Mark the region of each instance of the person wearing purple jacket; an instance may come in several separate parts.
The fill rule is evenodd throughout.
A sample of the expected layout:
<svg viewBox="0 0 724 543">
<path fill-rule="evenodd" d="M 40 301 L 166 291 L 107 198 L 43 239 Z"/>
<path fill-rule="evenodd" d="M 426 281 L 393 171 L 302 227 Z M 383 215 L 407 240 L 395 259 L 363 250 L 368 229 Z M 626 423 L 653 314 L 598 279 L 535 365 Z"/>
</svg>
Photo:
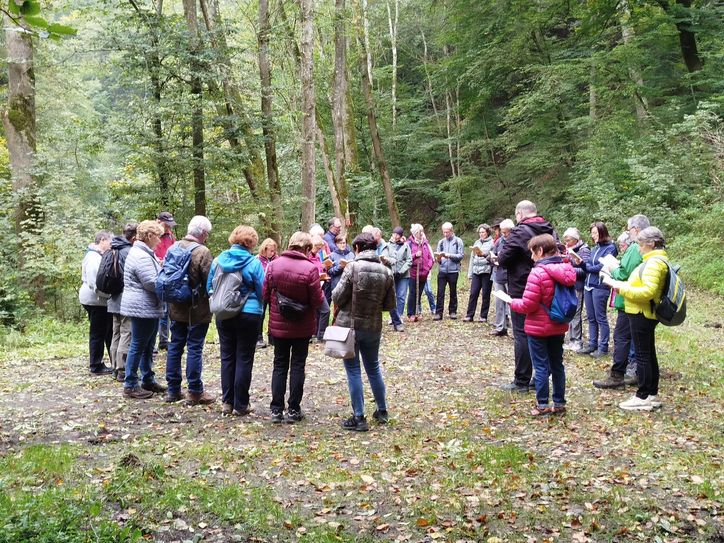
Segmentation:
<svg viewBox="0 0 724 543">
<path fill-rule="evenodd" d="M 582 334 L 583 330 L 582 321 L 582 314 L 584 299 L 583 293 L 586 273 L 582 263 L 587 260 L 590 255 L 590 249 L 586 243 L 581 239 L 580 231 L 574 227 L 570 227 L 563 233 L 563 239 L 569 259 L 576 272 L 576 278 L 575 289 L 578 300 L 576 313 L 570 324 L 569 330 L 566 336 L 567 343 L 564 345 L 564 349 L 576 352 L 580 351 L 583 347 L 582 342 Z M 570 256 L 570 253 L 575 253 L 576 256 Z"/>
<path fill-rule="evenodd" d="M 421 312 L 421 296 L 428 278 L 429 274 L 433 267 L 434 261 L 430 246 L 424 235 L 424 230 L 421 224 L 411 224 L 411 234 L 408 240 L 412 257 L 412 264 L 410 270 L 407 310 L 408 320 L 412 322 L 419 321 Z"/>
</svg>

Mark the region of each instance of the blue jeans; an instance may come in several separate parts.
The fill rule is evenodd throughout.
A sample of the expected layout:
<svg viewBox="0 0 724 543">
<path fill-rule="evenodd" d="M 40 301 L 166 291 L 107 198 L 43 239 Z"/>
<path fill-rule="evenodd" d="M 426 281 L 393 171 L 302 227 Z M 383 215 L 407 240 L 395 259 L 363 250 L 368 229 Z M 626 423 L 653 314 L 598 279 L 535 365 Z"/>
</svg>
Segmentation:
<svg viewBox="0 0 724 543">
<path fill-rule="evenodd" d="M 547 407 L 549 400 L 549 375 L 552 375 L 553 389 L 553 402 L 555 406 L 562 406 L 566 405 L 565 394 L 565 371 L 563 363 L 563 347 L 564 335 L 541 337 L 528 335 L 528 343 L 532 364 L 535 370 L 536 401 L 539 407 Z"/>
<path fill-rule="evenodd" d="M 159 347 L 166 348 L 168 344 L 169 334 L 169 309 L 168 304 L 164 303 L 163 302 L 164 314 L 158 321 L 158 331 Z"/>
<path fill-rule="evenodd" d="M 384 381 L 380 369 L 378 356 L 381 337 L 381 332 L 371 332 L 355 330 L 355 357 L 344 361 L 353 412 L 354 416 L 364 416 L 364 395 L 361 375 L 360 358 L 361 357 L 378 410 L 383 411 L 387 409 L 386 402 L 386 391 Z"/>
<path fill-rule="evenodd" d="M 609 289 L 594 288 L 593 290 L 584 290 L 584 296 L 588 322 L 589 324 L 589 346 L 607 354 L 609 345 L 610 329 L 607 317 L 607 309 L 610 293 Z"/>
<path fill-rule="evenodd" d="M 404 310 L 410 281 L 409 277 L 405 277 L 400 279 L 395 282 L 395 286 L 397 306 L 396 307 L 398 316 L 400 317 L 404 314 Z"/>
<path fill-rule="evenodd" d="M 426 295 L 430 308 L 431 313 L 436 313 L 436 300 L 435 296 L 432 291 L 431 287 L 430 276 L 428 276 L 424 288 L 424 294 Z"/>
<path fill-rule="evenodd" d="M 153 384 L 155 375 L 152 369 L 152 357 L 158 329 L 158 319 L 154 318 L 141 318 L 131 317 L 131 341 L 126 360 L 124 388 L 134 388 L 138 386 L 138 380 L 137 373 L 140 366 L 141 376 L 142 384 Z"/>
<path fill-rule="evenodd" d="M 168 347 L 166 370 L 166 378 L 169 394 L 176 394 L 180 392 L 182 380 L 181 361 L 185 346 L 187 351 L 186 364 L 186 375 L 189 393 L 202 393 L 204 389 L 201 377 L 202 371 L 202 354 L 209 323 L 193 324 L 171 320 L 171 337 Z"/>
</svg>

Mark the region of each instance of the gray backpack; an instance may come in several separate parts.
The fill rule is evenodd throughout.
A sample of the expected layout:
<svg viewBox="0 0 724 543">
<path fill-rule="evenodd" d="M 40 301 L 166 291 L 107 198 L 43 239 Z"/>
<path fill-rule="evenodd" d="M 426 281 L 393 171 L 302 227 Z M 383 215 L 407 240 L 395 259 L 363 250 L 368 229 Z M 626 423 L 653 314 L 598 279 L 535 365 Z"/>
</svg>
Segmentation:
<svg viewBox="0 0 724 543">
<path fill-rule="evenodd" d="M 248 298 L 250 293 L 249 289 L 245 289 L 241 271 L 230 272 L 228 273 L 220 269 L 217 264 L 217 268 L 212 283 L 212 290 L 209 300 L 211 312 L 216 316 L 217 321 L 223 321 L 234 317 L 240 314 Z"/>
</svg>

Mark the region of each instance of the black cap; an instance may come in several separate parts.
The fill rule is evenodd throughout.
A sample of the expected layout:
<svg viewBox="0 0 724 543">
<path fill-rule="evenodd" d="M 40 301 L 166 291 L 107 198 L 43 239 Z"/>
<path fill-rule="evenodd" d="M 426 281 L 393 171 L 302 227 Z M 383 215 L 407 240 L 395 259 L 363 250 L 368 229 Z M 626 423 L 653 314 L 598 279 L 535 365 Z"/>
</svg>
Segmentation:
<svg viewBox="0 0 724 543">
<path fill-rule="evenodd" d="M 404 234 L 404 231 L 402 227 L 398 226 L 393 229 L 393 233 L 395 234 L 402 235 Z"/>
<path fill-rule="evenodd" d="M 177 224 L 173 216 L 170 212 L 166 211 L 159 213 L 157 219 L 160 221 L 165 223 L 171 227 L 175 227 Z"/>
<path fill-rule="evenodd" d="M 491 224 L 492 228 L 499 227 L 501 223 L 504 219 L 502 218 L 498 218 L 494 219 L 492 226 Z"/>
</svg>

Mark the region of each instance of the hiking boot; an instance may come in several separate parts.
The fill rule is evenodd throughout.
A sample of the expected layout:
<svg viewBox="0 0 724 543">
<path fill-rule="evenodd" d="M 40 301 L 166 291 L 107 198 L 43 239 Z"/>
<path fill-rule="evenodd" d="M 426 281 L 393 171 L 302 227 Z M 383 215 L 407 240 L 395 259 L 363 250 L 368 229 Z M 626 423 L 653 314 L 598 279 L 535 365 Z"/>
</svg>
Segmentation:
<svg viewBox="0 0 724 543">
<path fill-rule="evenodd" d="M 271 422 L 276 424 L 281 423 L 282 423 L 284 419 L 282 411 L 272 411 L 271 414 Z"/>
<path fill-rule="evenodd" d="M 222 402 L 221 411 L 222 415 L 231 415 L 233 408 L 232 404 L 224 402 Z"/>
<path fill-rule="evenodd" d="M 286 422 L 290 424 L 294 424 L 294 423 L 302 421 L 305 417 L 305 416 L 301 410 L 289 409 L 287 413 Z"/>
<path fill-rule="evenodd" d="M 624 384 L 627 386 L 638 386 L 638 376 L 635 374 L 632 375 L 627 373 L 624 377 Z"/>
<path fill-rule="evenodd" d="M 156 393 L 162 393 L 167 391 L 167 387 L 160 384 L 155 381 L 151 383 L 142 383 L 141 388 L 148 391 Z"/>
<path fill-rule="evenodd" d="M 124 382 L 125 380 L 125 371 L 123 370 L 118 370 L 116 377 L 116 380 L 119 382 Z"/>
<path fill-rule="evenodd" d="M 503 337 L 508 335 L 507 330 L 495 330 L 491 332 L 488 334 L 491 336 Z"/>
<path fill-rule="evenodd" d="M 512 382 L 510 383 L 506 383 L 499 388 L 504 391 L 512 392 L 517 393 L 529 393 L 529 386 L 522 386 Z"/>
<path fill-rule="evenodd" d="M 404 332 L 405 330 L 404 324 L 394 325 L 394 330 L 398 332 Z"/>
<path fill-rule="evenodd" d="M 147 399 L 153 397 L 153 392 L 145 390 L 137 386 L 132 388 L 123 388 L 123 396 L 128 399 Z"/>
<path fill-rule="evenodd" d="M 580 354 L 590 354 L 597 350 L 597 348 L 589 345 L 580 349 L 578 352 Z"/>
<path fill-rule="evenodd" d="M 187 403 L 190 405 L 207 405 L 211 404 L 215 402 L 215 398 L 205 392 L 188 392 L 188 399 Z"/>
<path fill-rule="evenodd" d="M 482 323 L 487 324 L 487 318 L 481 317 L 480 316 L 477 320 L 478 323 Z"/>
<path fill-rule="evenodd" d="M 267 343 L 262 339 L 259 339 L 256 344 L 256 348 L 261 349 L 263 349 L 267 347 Z"/>
<path fill-rule="evenodd" d="M 181 392 L 172 393 L 167 391 L 165 395 L 164 396 L 164 401 L 168 403 L 175 403 L 180 401 L 184 399 L 185 397 L 183 393 Z"/>
<path fill-rule="evenodd" d="M 473 317 L 472 317 L 467 316 L 462 319 L 464 323 L 465 322 L 471 322 L 473 321 Z"/>
<path fill-rule="evenodd" d="M 388 411 L 386 410 L 377 410 L 373 413 L 373 417 L 378 423 L 383 424 L 385 424 L 389 422 L 389 418 Z"/>
<path fill-rule="evenodd" d="M 232 416 L 244 416 L 248 415 L 253 411 L 251 407 L 250 406 L 246 406 L 238 410 L 234 409 L 231 413 Z"/>
<path fill-rule="evenodd" d="M 438 314 L 435 314 L 433 318 L 433 321 L 441 321 L 443 319 L 442 315 Z"/>
<path fill-rule="evenodd" d="M 603 351 L 597 350 L 590 353 L 589 353 L 592 358 L 596 359 L 600 359 L 608 356 L 609 353 Z"/>
<path fill-rule="evenodd" d="M 455 313 L 450 313 L 449 316 L 449 318 L 454 320 L 457 319 L 457 314 Z"/>
<path fill-rule="evenodd" d="M 341 422 L 344 429 L 352 431 L 365 432 L 369 430 L 368 424 L 364 416 L 359 417 L 353 416 Z"/>
<path fill-rule="evenodd" d="M 92 368 L 89 373 L 94 376 L 98 376 L 109 375 L 113 373 L 113 370 L 109 367 L 105 365 L 100 366 L 96 368 Z"/>
<path fill-rule="evenodd" d="M 593 380 L 593 386 L 600 389 L 608 389 L 621 388 L 625 386 L 624 376 L 622 374 L 615 372 L 610 372 L 606 378 L 602 380 Z"/>
<path fill-rule="evenodd" d="M 650 399 L 652 397 L 650 396 L 645 399 L 642 399 L 634 395 L 630 399 L 620 403 L 619 406 L 622 409 L 630 411 L 650 411 L 654 409 L 654 405 Z"/>
</svg>

